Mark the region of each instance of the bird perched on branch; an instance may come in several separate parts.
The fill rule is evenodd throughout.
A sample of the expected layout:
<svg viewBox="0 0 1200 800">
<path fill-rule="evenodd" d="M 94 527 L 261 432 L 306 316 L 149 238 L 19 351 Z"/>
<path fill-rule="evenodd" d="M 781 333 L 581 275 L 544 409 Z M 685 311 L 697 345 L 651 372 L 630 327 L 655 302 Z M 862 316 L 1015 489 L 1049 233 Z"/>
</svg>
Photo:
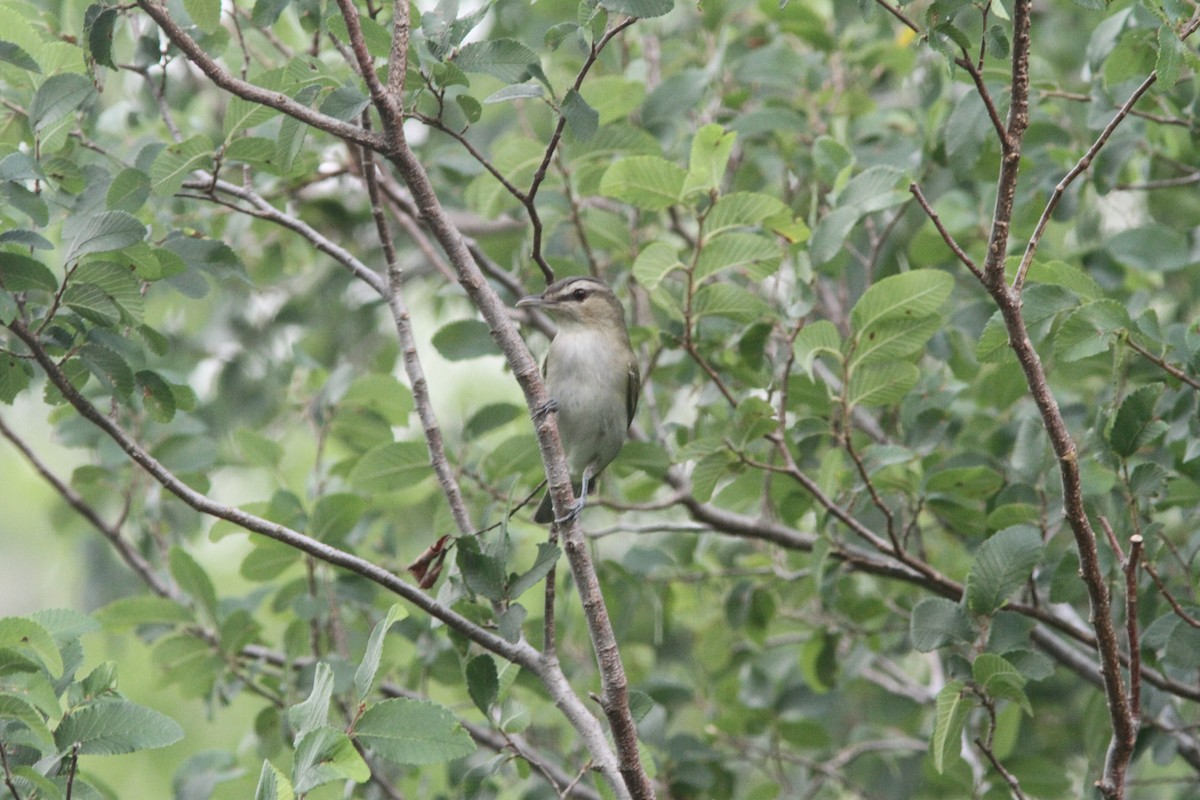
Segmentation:
<svg viewBox="0 0 1200 800">
<path fill-rule="evenodd" d="M 610 288 L 596 278 L 569 277 L 550 284 L 542 294 L 522 298 L 516 306 L 542 308 L 559 328 L 551 343 L 543 368 L 549 401 L 537 411 L 537 416 L 556 411 L 558 432 L 577 499 L 566 518 L 555 520 L 549 491 L 533 517 L 539 523 L 566 521 L 580 512 L 601 471 L 616 457 L 624 442 L 636 408 L 641 380 L 625 323 L 624 309 Z"/>
</svg>

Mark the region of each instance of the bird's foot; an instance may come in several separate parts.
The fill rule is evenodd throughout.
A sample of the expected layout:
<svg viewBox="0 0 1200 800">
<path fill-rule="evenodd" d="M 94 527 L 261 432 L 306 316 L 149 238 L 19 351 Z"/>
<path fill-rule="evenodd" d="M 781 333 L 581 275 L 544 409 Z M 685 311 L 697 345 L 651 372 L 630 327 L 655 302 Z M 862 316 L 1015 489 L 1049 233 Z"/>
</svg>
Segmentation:
<svg viewBox="0 0 1200 800">
<path fill-rule="evenodd" d="M 585 505 L 586 501 L 584 496 L 580 496 L 571 505 L 566 514 L 561 517 L 556 518 L 554 521 L 556 525 L 562 525 L 567 524 L 578 519 Z"/>
<path fill-rule="evenodd" d="M 534 421 L 539 421 L 549 413 L 556 412 L 559 408 L 559 404 L 557 400 L 551 397 L 535 410 L 532 417 Z"/>
</svg>

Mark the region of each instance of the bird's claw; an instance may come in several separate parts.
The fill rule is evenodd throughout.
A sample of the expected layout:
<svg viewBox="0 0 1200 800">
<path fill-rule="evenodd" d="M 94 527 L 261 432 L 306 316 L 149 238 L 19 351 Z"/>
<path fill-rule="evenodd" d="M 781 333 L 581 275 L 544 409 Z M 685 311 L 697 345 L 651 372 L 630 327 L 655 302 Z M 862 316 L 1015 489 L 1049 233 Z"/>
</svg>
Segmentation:
<svg viewBox="0 0 1200 800">
<path fill-rule="evenodd" d="M 538 422 L 548 414 L 557 411 L 559 407 L 558 401 L 553 398 L 549 398 L 540 406 L 534 411 L 533 419 Z"/>
<path fill-rule="evenodd" d="M 561 517 L 555 518 L 554 523 L 557 525 L 564 525 L 576 520 L 579 518 L 586 502 L 583 497 L 579 497 L 571 505 L 566 514 Z"/>
</svg>

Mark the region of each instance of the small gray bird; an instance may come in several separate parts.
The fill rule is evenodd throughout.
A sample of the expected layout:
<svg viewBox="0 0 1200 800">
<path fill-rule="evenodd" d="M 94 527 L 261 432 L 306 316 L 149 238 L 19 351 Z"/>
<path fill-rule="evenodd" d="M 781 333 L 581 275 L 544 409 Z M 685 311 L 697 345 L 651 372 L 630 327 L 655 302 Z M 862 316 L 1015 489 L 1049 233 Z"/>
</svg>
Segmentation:
<svg viewBox="0 0 1200 800">
<path fill-rule="evenodd" d="M 588 492 L 595 489 L 595 480 L 620 451 L 635 413 L 640 385 L 640 375 L 625 324 L 624 309 L 609 287 L 593 277 L 567 277 L 548 286 L 542 294 L 521 298 L 517 307 L 541 307 L 559 327 L 546 356 L 543 371 L 550 400 L 537 414 L 556 411 L 558 431 L 577 499 L 568 517 L 555 521 L 549 492 L 544 497 L 533 519 L 538 522 L 565 521 L 581 512 Z"/>
</svg>

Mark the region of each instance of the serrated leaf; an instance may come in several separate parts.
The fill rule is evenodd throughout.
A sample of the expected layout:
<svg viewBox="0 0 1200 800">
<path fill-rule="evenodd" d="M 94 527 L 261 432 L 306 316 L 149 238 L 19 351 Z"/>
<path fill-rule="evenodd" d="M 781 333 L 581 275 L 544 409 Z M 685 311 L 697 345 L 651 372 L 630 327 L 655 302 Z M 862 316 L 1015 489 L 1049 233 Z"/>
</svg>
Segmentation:
<svg viewBox="0 0 1200 800">
<path fill-rule="evenodd" d="M 695 134 L 692 141 L 687 173 L 681 193 L 684 197 L 697 192 L 704 193 L 716 190 L 720 187 L 738 134 L 726 130 L 718 124 L 710 123 L 700 128 Z"/>
<path fill-rule="evenodd" d="M 753 192 L 735 192 L 720 196 L 704 220 L 704 229 L 706 236 L 711 237 L 733 228 L 756 226 L 769 219 L 790 213 L 788 206 L 780 200 L 769 195 Z"/>
<path fill-rule="evenodd" d="M 1069 289 L 1084 301 L 1097 299 L 1103 295 L 1103 291 L 1093 278 L 1081 269 L 1064 261 L 1054 260 L 1044 261 L 1035 259 L 1030 266 L 1027 276 L 1027 282 L 1057 285 Z M 1020 259 L 1014 258 L 1009 261 L 1019 263 Z"/>
<path fill-rule="evenodd" d="M 942 317 L 937 314 L 914 318 L 895 318 L 882 320 L 855 338 L 855 347 L 849 361 L 852 370 L 859 366 L 910 357 L 922 351 L 935 332 L 941 327 Z"/>
<path fill-rule="evenodd" d="M 114 178 L 107 191 L 105 200 L 106 206 L 109 210 L 119 210 L 131 213 L 138 211 L 145 203 L 151 194 L 152 186 L 149 176 L 143 171 L 130 167 L 121 170 Z"/>
<path fill-rule="evenodd" d="M 921 374 L 915 365 L 907 362 L 885 362 L 858 367 L 851 375 L 847 388 L 847 402 L 851 406 L 873 407 L 894 404 L 904 397 L 916 384 Z"/>
<path fill-rule="evenodd" d="M 215 588 L 207 573 L 191 555 L 176 545 L 170 551 L 168 560 L 171 573 L 180 588 L 204 609 L 208 612 L 210 619 L 217 619 L 217 600 Z"/>
<path fill-rule="evenodd" d="M 431 474 L 426 445 L 414 442 L 393 442 L 380 445 L 366 452 L 358 461 L 350 472 L 349 479 L 352 486 L 368 494 L 399 490 L 416 484 Z"/>
<path fill-rule="evenodd" d="M 32 368 L 22 360 L 10 355 L 0 354 L 0 402 L 11 404 L 18 394 L 25 390 L 28 386 L 33 374 Z M 11 315 L 0 313 L 0 324 L 7 324 L 16 315 L 15 303 Z M 0 293 L 0 306 L 8 295 Z"/>
<path fill-rule="evenodd" d="M 78 744 L 80 754 L 114 755 L 164 747 L 183 739 L 183 730 L 174 720 L 152 709 L 124 700 L 106 700 L 74 711 L 65 716 L 55 731 L 55 741 L 60 751 L 69 751 Z"/>
<path fill-rule="evenodd" d="M 84 75 L 69 72 L 50 76 L 38 88 L 28 109 L 29 122 L 34 132 L 38 133 L 52 126 L 95 96 L 95 89 L 90 79 Z"/>
<path fill-rule="evenodd" d="M 117 600 L 94 612 L 93 616 L 106 628 L 119 631 L 143 625 L 154 624 L 181 625 L 195 622 L 195 617 L 186 607 L 171 599 L 147 595 L 137 595 Z"/>
<path fill-rule="evenodd" d="M 495 662 L 489 654 L 479 654 L 468 661 L 465 670 L 469 695 L 476 706 L 490 720 L 490 709 L 497 701 L 499 690 L 499 681 Z"/>
<path fill-rule="evenodd" d="M 87 49 L 91 57 L 96 63 L 111 69 L 117 68 L 112 56 L 112 45 L 113 33 L 118 15 L 117 8 L 97 4 L 90 5 L 85 13 L 85 21 L 84 30 Z"/>
<path fill-rule="evenodd" d="M 49 745 L 54 745 L 54 737 L 44 720 L 41 712 L 31 704 L 18 696 L 0 691 L 0 719 L 6 728 L 12 723 L 23 725 L 39 740 Z"/>
<path fill-rule="evenodd" d="M 146 409 L 157 422 L 166 423 L 172 421 L 177 409 L 177 405 L 174 392 L 169 383 L 156 372 L 146 370 L 142 370 L 135 373 L 134 377 L 137 385 L 141 392 L 143 405 Z"/>
<path fill-rule="evenodd" d="M 341 731 L 328 727 L 322 727 L 308 732 L 297 744 L 293 766 L 294 789 L 297 794 L 304 795 L 313 789 L 331 782 L 348 780 L 363 784 L 370 776 L 370 770 L 347 735 Z"/>
<path fill-rule="evenodd" d="M 576 90 L 572 89 L 565 94 L 561 107 L 561 112 L 567 123 L 567 127 L 577 139 L 586 141 L 594 136 L 599 126 L 599 115 Z"/>
<path fill-rule="evenodd" d="M 259 780 L 255 791 L 254 800 L 295 800 L 294 790 L 289 779 L 268 761 L 264 760 Z"/>
<path fill-rule="evenodd" d="M 393 604 L 384 618 L 374 626 L 365 649 L 363 658 L 355 672 L 354 683 L 357 697 L 360 702 L 364 701 L 372 688 L 382 655 L 385 636 L 394 623 L 407 617 L 407 610 L 399 604 Z"/>
<path fill-rule="evenodd" d="M 61 652 L 48 631 L 34 620 L 23 617 L 0 617 L 0 649 L 8 648 L 27 651 L 34 654 L 52 676 L 60 676 L 64 668 Z"/>
<path fill-rule="evenodd" d="M 840 253 L 850 232 L 863 215 L 858 209 L 852 207 L 834 208 L 820 219 L 813 230 L 809 248 L 810 257 L 815 265 L 820 266 L 829 262 Z"/>
<path fill-rule="evenodd" d="M 699 280 L 726 269 L 742 270 L 752 281 L 760 281 L 775 273 L 782 259 L 782 250 L 776 242 L 762 235 L 735 231 L 714 237 L 706 242 L 697 260 L 694 279 Z"/>
<path fill-rule="evenodd" d="M 806 372 L 811 379 L 813 375 L 812 366 L 817 356 L 824 354 L 830 354 L 842 359 L 842 340 L 836 326 L 828 320 L 819 320 L 805 326 L 796 337 L 793 348 L 797 365 Z"/>
<path fill-rule="evenodd" d="M 678 251 L 673 245 L 660 241 L 655 241 L 643 248 L 632 265 L 632 272 L 638 283 L 647 289 L 652 291 L 658 287 L 666 276 L 672 271 L 683 267 L 678 255 Z"/>
<path fill-rule="evenodd" d="M 467 756 L 476 750 L 474 742 L 451 712 L 442 706 L 430 702 L 407 699 L 393 699 L 381 702 L 368 708 L 355 727 L 355 738 L 385 760 L 402 765 L 417 765 L 439 763 Z"/>
<path fill-rule="evenodd" d="M 1012 664 L 1001 656 L 991 653 L 980 653 L 972 664 L 972 672 L 974 680 L 989 696 L 999 699 L 1007 699 L 1017 703 L 1027 713 L 1032 715 L 1032 707 L 1022 688 L 1026 682 L 1026 677 Z"/>
<path fill-rule="evenodd" d="M 639 18 L 652 18 L 667 14 L 673 7 L 673 0 L 599 0 L 599 6 L 611 12 Z"/>
<path fill-rule="evenodd" d="M 58 281 L 51 270 L 40 262 L 26 255 L 8 252 L 0 252 L 0 287 L 12 292 L 20 292 L 34 290 L 53 292 L 58 290 Z"/>
<path fill-rule="evenodd" d="M 540 60 L 537 53 L 517 40 L 504 38 L 465 44 L 454 57 L 453 63 L 465 72 L 481 72 L 489 74 L 506 83 L 513 84 L 524 82 L 533 75 L 532 67 L 540 67 Z"/>
<path fill-rule="evenodd" d="M 679 202 L 686 174 L 683 169 L 659 156 L 647 155 L 623 158 L 608 168 L 601 180 L 600 187 L 601 193 L 648 211 L 659 211 Z"/>
<path fill-rule="evenodd" d="M 837 207 L 853 207 L 863 214 L 867 214 L 907 202 L 910 197 L 909 192 L 896 190 L 897 185 L 901 182 L 904 176 L 901 170 L 891 166 L 879 165 L 867 169 L 852 178 L 837 195 Z"/>
<path fill-rule="evenodd" d="M 274 166 L 277 156 L 278 148 L 275 140 L 256 136 L 242 136 L 233 140 L 225 149 L 225 160 L 232 162 L 240 162 L 258 166 Z"/>
<path fill-rule="evenodd" d="M 966 587 L 968 607 L 974 612 L 981 614 L 990 614 L 999 609 L 1011 594 L 1025 584 L 1041 557 L 1042 545 L 1040 531 L 1033 526 L 1019 525 L 999 531 L 984 542 L 978 549 L 968 575 Z"/>
<path fill-rule="evenodd" d="M 1155 428 L 1151 425 L 1154 419 L 1154 408 L 1165 387 L 1163 383 L 1153 383 L 1141 387 L 1129 393 L 1121 403 L 1106 434 L 1110 446 L 1120 458 L 1129 458 L 1144 444 L 1146 439 Z"/>
<path fill-rule="evenodd" d="M 959 499 L 975 499 L 991 497 L 1004 486 L 1004 477 L 992 468 L 985 466 L 951 467 L 933 472 L 928 478 L 925 484 L 925 491 L 930 494 L 940 494 Z"/>
<path fill-rule="evenodd" d="M 220 23 L 221 4 L 220 0 L 183 0 L 184 8 L 200 30 L 206 33 L 212 33 L 216 30 Z"/>
<path fill-rule="evenodd" d="M 276 579 L 290 567 L 300 562 L 301 553 L 293 547 L 273 539 L 255 538 L 251 550 L 245 557 L 239 567 L 239 574 L 251 582 L 264 582 Z"/>
<path fill-rule="evenodd" d="M 433 345 L 443 357 L 451 361 L 459 361 L 500 354 L 498 348 L 486 323 L 473 319 L 452 321 L 435 332 L 432 338 Z"/>
<path fill-rule="evenodd" d="M 504 87 L 490 95 L 481 102 L 486 105 L 521 99 L 541 98 L 545 93 L 545 89 L 540 83 L 518 83 Z"/>
<path fill-rule="evenodd" d="M 128 212 L 113 210 L 84 216 L 78 219 L 69 218 L 63 229 L 63 239 L 68 242 L 64 263 L 69 264 L 88 254 L 113 251 L 136 244 L 144 239 L 146 234 L 146 226 Z"/>
<path fill-rule="evenodd" d="M 288 722 L 295 731 L 294 739 L 297 744 L 309 733 L 324 726 L 328 717 L 329 707 L 334 685 L 334 677 L 332 669 L 326 662 L 322 661 L 317 663 L 314 674 L 312 688 L 307 698 L 301 702 L 291 706 L 287 710 Z"/>
<path fill-rule="evenodd" d="M 959 753 L 961 745 L 961 735 L 969 712 L 973 705 L 962 681 L 950 680 L 940 691 L 937 698 L 935 727 L 930 743 L 930 747 L 935 769 L 939 774 L 943 774 L 950 758 Z"/>
<path fill-rule="evenodd" d="M 888 277 L 878 281 L 865 291 L 851 310 L 851 326 L 855 332 L 861 334 L 874 325 L 893 318 L 905 318 L 913 320 L 925 317 L 938 311 L 953 290 L 954 280 L 950 274 L 939 270 L 921 269 Z"/>
<path fill-rule="evenodd" d="M 362 518 L 367 508 L 367 501 L 358 495 L 347 493 L 334 493 L 318 498 L 308 522 L 307 531 L 309 535 L 320 541 L 339 545 Z"/>
<path fill-rule="evenodd" d="M 135 384 L 133 372 L 126 360 L 121 355 L 105 346 L 93 342 L 89 342 L 79 349 L 79 359 L 87 368 L 106 388 L 123 401 L 129 401 Z"/>
<path fill-rule="evenodd" d="M 693 303 L 693 312 L 696 317 L 713 316 L 724 317 L 740 322 L 747 322 L 768 317 L 771 309 L 761 298 L 740 286 L 727 283 L 711 283 L 702 287 L 696 292 Z"/>
<path fill-rule="evenodd" d="M 472 592 L 494 602 L 499 602 L 505 598 L 507 577 L 503 560 L 498 556 L 483 552 L 473 538 L 465 537 L 459 540 L 456 557 L 456 563 L 466 585 Z"/>
<path fill-rule="evenodd" d="M 969 640 L 972 633 L 970 621 L 962 606 L 945 598 L 932 597 L 921 600 L 913 609 L 910 622 L 910 638 L 915 649 L 921 652 L 929 652 L 952 642 Z"/>
<path fill-rule="evenodd" d="M 24 70 L 40 74 L 42 70 L 36 61 L 22 48 L 13 42 L 5 41 L 0 41 L 0 61 L 12 64 Z"/>
<path fill-rule="evenodd" d="M 560 548 L 553 544 L 546 541 L 538 544 L 538 549 L 533 566 L 528 570 L 515 578 L 508 588 L 508 598 L 512 600 L 518 599 L 523 593 L 545 577 L 556 564 L 561 554 Z"/>
<path fill-rule="evenodd" d="M 179 192 L 183 183 L 193 171 L 210 168 L 213 154 L 212 140 L 206 135 L 199 134 L 179 143 L 171 146 L 161 151 L 150 166 L 149 173 L 154 193 L 161 197 L 169 197 Z"/>
<path fill-rule="evenodd" d="M 91 261 L 78 267 L 70 276 L 69 289 L 82 284 L 98 287 L 117 308 L 124 323 L 131 325 L 141 325 L 144 309 L 144 302 L 140 283 L 129 270 L 117 264 L 106 261 Z"/>
</svg>

